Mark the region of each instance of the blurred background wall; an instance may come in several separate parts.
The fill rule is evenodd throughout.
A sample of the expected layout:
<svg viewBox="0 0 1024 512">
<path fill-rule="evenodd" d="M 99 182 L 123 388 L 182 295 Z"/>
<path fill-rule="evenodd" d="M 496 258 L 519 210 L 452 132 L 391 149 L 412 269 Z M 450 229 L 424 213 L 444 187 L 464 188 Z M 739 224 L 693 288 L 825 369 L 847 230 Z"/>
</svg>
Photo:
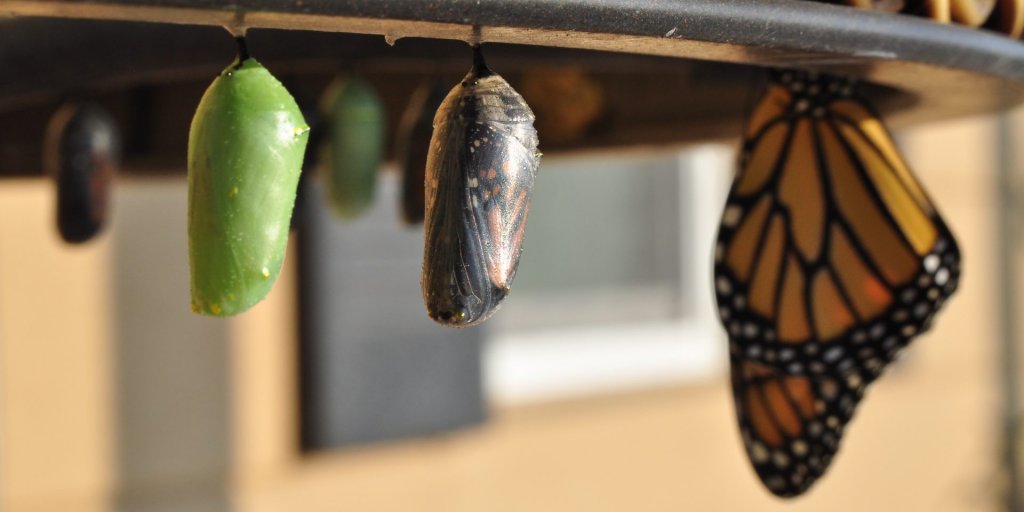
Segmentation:
<svg viewBox="0 0 1024 512">
<path fill-rule="evenodd" d="M 294 245 L 272 296 L 245 315 L 226 321 L 197 317 L 188 311 L 184 178 L 118 181 L 114 216 L 104 236 L 86 247 L 63 247 L 53 227 L 53 190 L 46 180 L 0 181 L 0 509 L 7 511 L 295 511 L 830 510 L 971 511 L 1000 510 L 1006 485 L 1001 463 L 1000 326 L 997 213 L 998 124 L 990 117 L 918 127 L 899 132 L 907 156 L 959 239 L 966 265 L 960 291 L 929 332 L 873 387 L 862 404 L 831 470 L 807 497 L 783 503 L 764 491 L 746 461 L 734 422 L 723 340 L 711 316 L 710 247 L 733 166 L 734 145 L 728 142 L 691 148 L 552 158 L 542 166 L 518 287 L 503 310 L 483 331 L 482 380 L 488 417 L 480 424 L 452 432 L 318 450 L 300 450 L 300 383 Z M 1016 113 L 1010 125 L 1024 134 L 1024 117 Z M 384 186 L 378 208 L 394 208 Z M 579 210 L 592 197 L 602 197 L 593 211 Z"/>
</svg>

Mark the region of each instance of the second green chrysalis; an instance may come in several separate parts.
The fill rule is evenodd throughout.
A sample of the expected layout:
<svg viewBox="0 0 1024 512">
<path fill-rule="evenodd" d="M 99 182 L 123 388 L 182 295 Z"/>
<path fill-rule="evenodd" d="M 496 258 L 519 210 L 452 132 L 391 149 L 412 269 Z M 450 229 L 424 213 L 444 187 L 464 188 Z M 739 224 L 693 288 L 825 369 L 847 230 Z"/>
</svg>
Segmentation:
<svg viewBox="0 0 1024 512">
<path fill-rule="evenodd" d="M 226 316 L 244 312 L 266 296 L 279 274 L 285 253 L 289 225 L 309 129 L 295 101 L 283 85 L 260 64 L 249 56 L 243 39 L 239 38 L 239 57 L 215 79 L 203 96 L 191 124 L 188 149 L 188 180 L 189 188 L 188 225 L 192 302 L 192 310 L 204 315 Z"/>
<path fill-rule="evenodd" d="M 375 194 L 377 174 L 383 155 L 385 132 L 385 117 L 382 105 L 377 95 L 368 83 L 354 76 L 338 77 L 328 88 L 324 94 L 321 105 L 327 131 L 321 157 L 326 172 L 325 182 L 332 209 L 339 217 L 348 219 L 358 217 L 372 204 Z"/>
</svg>

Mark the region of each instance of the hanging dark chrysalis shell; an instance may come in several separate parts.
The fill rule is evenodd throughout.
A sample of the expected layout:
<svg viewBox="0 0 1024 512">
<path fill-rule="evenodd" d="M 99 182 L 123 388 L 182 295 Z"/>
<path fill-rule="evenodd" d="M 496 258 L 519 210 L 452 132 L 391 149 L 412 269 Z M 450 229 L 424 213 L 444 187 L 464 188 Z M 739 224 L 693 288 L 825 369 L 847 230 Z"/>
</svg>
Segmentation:
<svg viewBox="0 0 1024 512">
<path fill-rule="evenodd" d="M 423 223 L 425 204 L 425 174 L 433 127 L 434 114 L 438 109 L 446 96 L 446 88 L 439 82 L 422 84 L 414 93 L 400 123 L 397 136 L 399 147 L 397 151 L 397 161 L 400 167 L 401 183 L 400 212 L 404 221 L 411 225 Z"/>
<path fill-rule="evenodd" d="M 478 48 L 474 47 L 474 66 L 460 84 L 451 91 L 437 111 L 426 169 L 425 242 L 422 289 L 429 316 L 439 323 L 454 327 L 471 326 L 484 320 L 494 313 L 508 293 L 519 262 L 535 176 L 540 159 L 537 133 L 533 126 L 534 115 L 522 98 L 504 79 L 487 68 Z"/>
<path fill-rule="evenodd" d="M 119 131 L 111 115 L 100 105 L 93 103 L 72 104 L 63 105 L 53 116 L 46 133 L 44 159 L 46 171 L 55 181 L 57 197 L 57 228 L 62 239 L 69 243 L 81 243 L 90 240 L 102 229 L 107 217 L 110 184 L 121 160 L 121 143 Z"/>
<path fill-rule="evenodd" d="M 377 174 L 383 155 L 385 135 L 385 116 L 382 104 L 370 84 L 357 77 L 338 77 L 328 88 L 323 97 L 321 109 L 325 127 L 327 131 L 321 153 L 326 172 L 325 183 L 332 209 L 337 216 L 344 219 L 351 219 L 360 216 L 372 203 L 375 195 Z"/>
</svg>

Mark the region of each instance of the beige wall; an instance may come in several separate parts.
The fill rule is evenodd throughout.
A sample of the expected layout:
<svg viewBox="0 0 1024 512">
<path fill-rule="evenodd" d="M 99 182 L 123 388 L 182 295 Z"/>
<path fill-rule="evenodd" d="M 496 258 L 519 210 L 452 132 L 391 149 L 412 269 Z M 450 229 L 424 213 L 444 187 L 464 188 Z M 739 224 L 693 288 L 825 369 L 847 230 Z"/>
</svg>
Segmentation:
<svg viewBox="0 0 1024 512">
<path fill-rule="evenodd" d="M 268 301 L 229 326 L 224 366 L 179 364 L 177 372 L 194 371 L 196 380 L 222 377 L 231 393 L 227 420 L 196 431 L 190 450 L 227 441 L 229 461 L 219 475 L 215 463 L 194 465 L 199 482 L 192 487 L 170 487 L 172 493 L 206 486 L 214 493 L 223 492 L 236 511 L 438 510 L 449 511 L 645 510 L 968 511 L 997 510 L 998 410 L 996 348 L 994 222 L 992 175 L 994 131 L 987 119 L 913 129 L 903 138 L 911 161 L 958 236 L 966 261 L 961 291 L 938 321 L 934 332 L 920 339 L 905 360 L 868 393 L 829 475 L 805 498 L 788 504 L 770 497 L 755 479 L 740 448 L 725 376 L 703 384 L 515 408 L 498 407 L 488 425 L 467 432 L 307 457 L 295 453 L 294 345 L 293 314 L 287 304 L 293 284 L 287 271 Z M 13 511 L 104 510 L 118 503 L 125 509 L 146 509 L 146 500 L 161 496 L 165 510 L 174 510 L 175 495 L 141 493 L 137 501 L 116 500 L 132 489 L 114 491 L 115 482 L 131 483 L 117 462 L 125 443 L 113 379 L 133 361 L 114 353 L 111 234 L 87 248 L 67 249 L 58 244 L 51 225 L 51 190 L 39 182 L 0 182 L 0 351 L 0 509 Z M 174 410 L 200 414 L 217 401 L 196 391 Z M 175 431 L 154 432 L 154 439 L 133 440 L 135 448 L 158 445 Z M 144 386 L 145 374 L 133 382 Z M 159 184 L 133 184 L 144 189 Z M 180 181 L 169 190 L 183 190 Z"/>
<path fill-rule="evenodd" d="M 115 418 L 112 381 L 109 240 L 70 250 L 60 245 L 49 204 L 54 191 L 38 182 L 6 181 L 0 184 L 0 350 L 0 483 L 4 498 L 0 510 L 17 510 L 16 504 L 25 503 L 25 510 L 104 510 L 112 487 L 114 439 L 111 434 Z"/>
</svg>

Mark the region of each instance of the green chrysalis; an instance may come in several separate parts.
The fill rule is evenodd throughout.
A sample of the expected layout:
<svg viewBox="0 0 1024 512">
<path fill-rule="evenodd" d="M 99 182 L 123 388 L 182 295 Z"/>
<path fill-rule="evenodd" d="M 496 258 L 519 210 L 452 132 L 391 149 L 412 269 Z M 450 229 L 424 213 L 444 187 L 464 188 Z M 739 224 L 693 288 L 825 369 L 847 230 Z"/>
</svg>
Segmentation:
<svg viewBox="0 0 1024 512">
<path fill-rule="evenodd" d="M 189 253 L 191 274 L 192 310 L 200 314 L 226 316 L 243 312 L 264 298 L 278 276 L 284 256 L 293 206 L 309 129 L 295 101 L 283 85 L 247 53 L 243 39 L 239 38 L 239 57 L 216 78 L 204 94 L 191 124 L 188 152 L 189 203 L 188 208 Z"/>
<path fill-rule="evenodd" d="M 328 132 L 322 155 L 326 173 L 325 180 L 332 209 L 341 218 L 355 218 L 364 212 L 372 203 L 375 193 L 377 172 L 383 155 L 385 131 L 385 117 L 381 102 L 369 84 L 357 77 L 338 77 L 325 91 L 321 106 Z"/>
</svg>

